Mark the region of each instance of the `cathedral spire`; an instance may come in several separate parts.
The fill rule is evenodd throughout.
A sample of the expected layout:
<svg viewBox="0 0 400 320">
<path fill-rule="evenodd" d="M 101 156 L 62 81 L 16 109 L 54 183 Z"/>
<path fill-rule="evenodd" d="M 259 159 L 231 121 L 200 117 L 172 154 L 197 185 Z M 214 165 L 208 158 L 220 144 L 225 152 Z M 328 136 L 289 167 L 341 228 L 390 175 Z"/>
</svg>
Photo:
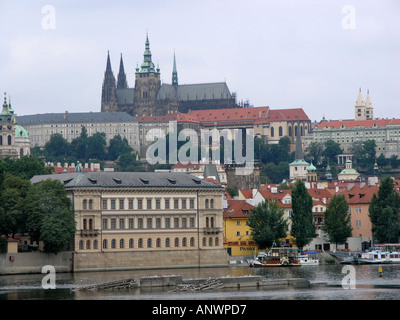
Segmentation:
<svg viewBox="0 0 400 320">
<path fill-rule="evenodd" d="M 356 106 L 365 106 L 365 102 L 364 102 L 361 90 L 361 89 L 360 87 L 358 97 L 356 102 Z"/>
<path fill-rule="evenodd" d="M 120 63 L 120 65 L 119 70 L 117 84 L 117 89 L 126 89 L 128 88 L 128 84 L 126 79 L 126 75 L 124 69 L 122 54 L 121 52 Z"/>
<path fill-rule="evenodd" d="M 298 121 L 297 125 L 296 140 L 295 156 L 295 160 L 304 160 L 304 156 L 303 153 L 301 137 L 300 130 L 300 124 Z"/>
<path fill-rule="evenodd" d="M 152 61 L 152 55 L 150 49 L 150 44 L 148 36 L 148 34 L 146 31 L 146 38 L 145 45 L 144 58 L 143 62 L 141 66 L 140 73 L 154 73 L 156 72 L 154 63 Z M 159 73 L 159 68 L 158 71 L 157 73 Z"/>
<path fill-rule="evenodd" d="M 176 88 L 178 85 L 178 78 L 176 64 L 175 51 L 174 54 L 173 66 L 172 79 L 172 85 Z"/>
<path fill-rule="evenodd" d="M 112 71 L 109 52 L 108 51 L 106 69 L 105 73 L 102 87 L 101 110 L 103 112 L 108 112 L 117 111 L 118 108 L 117 91 L 115 78 Z"/>
</svg>

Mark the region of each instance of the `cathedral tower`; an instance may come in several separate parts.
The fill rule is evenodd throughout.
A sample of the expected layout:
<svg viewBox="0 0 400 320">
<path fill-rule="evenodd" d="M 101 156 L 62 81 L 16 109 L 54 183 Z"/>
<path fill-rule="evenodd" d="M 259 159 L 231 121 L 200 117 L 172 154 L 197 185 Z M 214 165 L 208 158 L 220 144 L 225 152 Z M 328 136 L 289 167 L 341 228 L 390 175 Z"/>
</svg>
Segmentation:
<svg viewBox="0 0 400 320">
<path fill-rule="evenodd" d="M 156 70 L 154 63 L 152 61 L 152 55 L 150 49 L 150 45 L 148 37 L 148 34 L 146 34 L 146 38 L 144 56 L 143 64 L 142 62 L 140 69 L 137 65 L 135 76 L 135 88 L 134 99 L 135 103 L 139 108 L 139 116 L 156 115 L 155 112 L 156 97 L 159 90 L 161 86 L 160 73 L 159 66 Z"/>
<path fill-rule="evenodd" d="M 126 89 L 128 88 L 128 84 L 126 79 L 126 75 L 124 70 L 124 66 L 122 56 L 122 54 L 121 54 L 119 72 L 118 74 L 117 89 Z"/>
<path fill-rule="evenodd" d="M 110 112 L 117 111 L 118 107 L 117 90 L 115 78 L 112 71 L 110 59 L 109 52 L 108 52 L 106 69 L 102 87 L 101 110 L 103 112 Z"/>
</svg>

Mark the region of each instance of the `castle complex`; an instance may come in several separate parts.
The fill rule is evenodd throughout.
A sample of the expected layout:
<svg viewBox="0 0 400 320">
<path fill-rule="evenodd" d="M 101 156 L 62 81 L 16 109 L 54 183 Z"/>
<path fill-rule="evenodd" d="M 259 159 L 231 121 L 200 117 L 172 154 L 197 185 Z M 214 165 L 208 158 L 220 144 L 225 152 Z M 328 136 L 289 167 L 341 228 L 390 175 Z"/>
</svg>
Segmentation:
<svg viewBox="0 0 400 320">
<path fill-rule="evenodd" d="M 225 82 L 179 85 L 178 78 L 175 55 L 173 61 L 172 84 L 161 84 L 160 74 L 161 75 L 159 66 L 156 67 L 152 61 L 152 57 L 148 35 L 146 35 L 144 58 L 143 62 L 140 67 L 136 65 L 135 82 L 134 88 L 129 88 L 126 78 L 122 56 L 121 56 L 118 76 L 116 82 L 111 66 L 110 57 L 108 52 L 105 74 L 102 87 L 101 112 L 111 112 L 124 111 L 134 116 L 163 116 L 170 113 L 177 112 L 187 113 L 191 110 L 220 109 L 237 107 L 235 95 L 231 93 Z"/>
</svg>

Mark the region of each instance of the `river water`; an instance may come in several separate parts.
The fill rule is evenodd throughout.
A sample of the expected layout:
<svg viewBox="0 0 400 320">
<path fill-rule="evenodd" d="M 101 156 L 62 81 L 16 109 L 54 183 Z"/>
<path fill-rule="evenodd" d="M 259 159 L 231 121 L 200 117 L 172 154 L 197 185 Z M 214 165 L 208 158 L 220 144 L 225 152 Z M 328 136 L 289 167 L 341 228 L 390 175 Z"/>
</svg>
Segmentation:
<svg viewBox="0 0 400 320">
<path fill-rule="evenodd" d="M 232 266 L 224 268 L 204 268 L 182 269 L 148 270 L 72 273 L 56 273 L 56 289 L 44 289 L 41 282 L 46 274 L 8 275 L 0 276 L 0 300 L 239 300 L 243 299 L 248 300 L 400 300 L 400 265 L 364 265 L 346 266 L 352 268 L 355 286 L 351 287 L 349 281 L 343 279 L 351 274 L 340 264 L 334 265 L 306 266 L 290 268 L 270 268 L 256 269 L 245 266 Z M 310 288 L 289 288 L 279 289 L 252 288 L 236 290 L 221 289 L 202 292 L 172 292 L 168 289 L 153 288 L 146 291 L 138 289 L 130 289 L 91 291 L 81 291 L 73 290 L 90 285 L 119 280 L 128 279 L 138 280 L 142 277 L 151 276 L 164 276 L 166 275 L 181 275 L 184 279 L 260 275 L 267 279 L 280 279 L 301 278 L 308 279 L 311 284 Z M 383 272 L 378 272 L 381 267 Z"/>
</svg>

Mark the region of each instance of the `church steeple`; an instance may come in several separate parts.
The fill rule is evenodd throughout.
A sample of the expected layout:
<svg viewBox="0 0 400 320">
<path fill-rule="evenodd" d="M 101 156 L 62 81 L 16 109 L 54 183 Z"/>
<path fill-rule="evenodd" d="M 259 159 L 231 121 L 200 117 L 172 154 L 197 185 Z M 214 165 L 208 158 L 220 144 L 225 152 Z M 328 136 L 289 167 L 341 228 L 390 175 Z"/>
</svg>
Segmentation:
<svg viewBox="0 0 400 320">
<path fill-rule="evenodd" d="M 112 71 L 109 52 L 108 50 L 106 69 L 103 82 L 102 88 L 101 111 L 104 112 L 109 112 L 116 111 L 118 108 L 117 91 L 115 78 Z"/>
<path fill-rule="evenodd" d="M 175 51 L 174 54 L 173 66 L 172 79 L 172 85 L 176 88 L 178 85 L 178 78 L 176 64 Z"/>
<path fill-rule="evenodd" d="M 126 79 L 126 75 L 124 71 L 124 68 L 122 54 L 121 52 L 120 64 L 118 76 L 117 87 L 117 89 L 126 89 L 128 88 L 128 84 Z"/>
<path fill-rule="evenodd" d="M 148 33 L 146 32 L 145 50 L 144 53 L 144 59 L 140 69 L 139 73 L 156 73 L 155 66 L 153 62 L 152 61 L 152 55 L 150 49 L 150 45 L 148 37 Z M 159 69 L 158 68 L 157 73 L 159 73 Z"/>
</svg>

